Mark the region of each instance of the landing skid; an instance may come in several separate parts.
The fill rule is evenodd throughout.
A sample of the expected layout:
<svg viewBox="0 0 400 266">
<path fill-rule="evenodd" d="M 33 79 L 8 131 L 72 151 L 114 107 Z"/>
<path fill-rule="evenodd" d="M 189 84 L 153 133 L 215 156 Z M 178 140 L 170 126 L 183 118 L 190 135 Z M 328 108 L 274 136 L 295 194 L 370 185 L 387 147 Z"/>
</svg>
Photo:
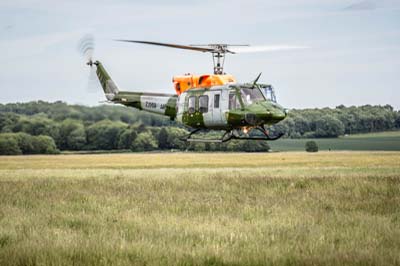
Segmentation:
<svg viewBox="0 0 400 266">
<path fill-rule="evenodd" d="M 249 136 L 249 134 L 244 135 L 240 134 L 241 130 L 234 129 L 234 130 L 227 131 L 220 137 L 222 138 L 214 139 L 196 138 L 192 138 L 192 136 L 199 132 L 202 129 L 196 129 L 186 136 L 180 138 L 181 141 L 190 142 L 216 143 L 223 143 L 229 141 L 233 139 L 240 140 L 260 140 L 271 141 L 276 140 L 280 138 L 285 134 L 281 133 L 276 136 L 270 136 L 266 129 L 262 126 L 259 126 L 252 129 L 253 130 L 257 130 L 259 131 L 264 135 L 260 136 Z"/>
</svg>

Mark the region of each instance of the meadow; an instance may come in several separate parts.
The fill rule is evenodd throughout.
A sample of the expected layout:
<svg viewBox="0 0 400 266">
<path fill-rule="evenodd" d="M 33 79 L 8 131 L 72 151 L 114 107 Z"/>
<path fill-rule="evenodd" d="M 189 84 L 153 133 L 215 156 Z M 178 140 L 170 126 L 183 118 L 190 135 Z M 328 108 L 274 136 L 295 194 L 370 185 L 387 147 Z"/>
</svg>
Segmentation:
<svg viewBox="0 0 400 266">
<path fill-rule="evenodd" d="M 400 152 L 320 152 L 316 153 L 294 152 L 282 153 L 164 153 L 26 156 L 0 156 L 0 265 L 400 265 Z"/>
<path fill-rule="evenodd" d="M 365 151 L 369 151 L 373 150 L 378 151 L 400 151 L 400 131 L 388 131 L 384 132 L 361 134 L 356 134 L 338 137 L 339 138 L 325 138 L 303 139 L 281 139 L 268 143 L 274 151 L 303 151 L 307 141 L 315 141 L 319 147 L 320 150 L 342 151 L 342 150 Z"/>
</svg>

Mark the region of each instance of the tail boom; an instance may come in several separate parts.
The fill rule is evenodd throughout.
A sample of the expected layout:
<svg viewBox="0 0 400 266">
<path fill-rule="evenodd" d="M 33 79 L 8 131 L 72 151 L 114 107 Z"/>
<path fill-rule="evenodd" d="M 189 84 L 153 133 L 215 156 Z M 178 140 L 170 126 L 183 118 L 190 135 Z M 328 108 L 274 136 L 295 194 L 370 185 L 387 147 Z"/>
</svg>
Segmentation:
<svg viewBox="0 0 400 266">
<path fill-rule="evenodd" d="M 126 91 L 121 91 L 113 98 L 112 102 L 121 104 L 135 108 L 141 110 L 152 113 L 168 116 L 173 121 L 176 117 L 176 111 L 177 95 L 162 94 L 150 93 L 132 92 Z"/>
<path fill-rule="evenodd" d="M 176 111 L 177 95 L 168 94 L 148 93 L 136 92 L 124 91 L 120 91 L 103 66 L 99 61 L 93 63 L 97 68 L 96 72 L 97 76 L 106 96 L 107 100 L 112 102 L 121 104 L 145 111 L 170 117 L 171 120 L 174 120 L 176 116 Z"/>
</svg>

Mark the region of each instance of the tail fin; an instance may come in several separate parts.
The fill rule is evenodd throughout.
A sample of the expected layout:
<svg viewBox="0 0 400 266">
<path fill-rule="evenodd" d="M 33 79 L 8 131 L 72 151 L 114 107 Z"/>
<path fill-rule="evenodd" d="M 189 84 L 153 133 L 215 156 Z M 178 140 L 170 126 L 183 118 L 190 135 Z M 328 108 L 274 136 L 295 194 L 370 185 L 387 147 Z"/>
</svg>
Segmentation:
<svg viewBox="0 0 400 266">
<path fill-rule="evenodd" d="M 97 61 L 93 63 L 97 68 L 96 73 L 99 80 L 106 96 L 107 100 L 112 101 L 114 98 L 119 92 L 119 90 L 117 86 L 106 71 L 101 62 Z"/>
</svg>

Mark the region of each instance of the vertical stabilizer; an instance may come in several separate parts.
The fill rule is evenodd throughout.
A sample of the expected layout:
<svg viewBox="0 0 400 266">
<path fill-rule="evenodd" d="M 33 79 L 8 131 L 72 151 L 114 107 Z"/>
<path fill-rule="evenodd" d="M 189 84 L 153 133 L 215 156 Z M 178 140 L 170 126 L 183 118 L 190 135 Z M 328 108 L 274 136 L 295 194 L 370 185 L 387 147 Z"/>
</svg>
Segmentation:
<svg viewBox="0 0 400 266">
<path fill-rule="evenodd" d="M 106 71 L 101 62 L 97 61 L 93 63 L 97 68 L 96 72 L 97 76 L 106 96 L 107 100 L 113 100 L 115 97 L 119 92 L 119 90 L 117 86 Z"/>
</svg>

